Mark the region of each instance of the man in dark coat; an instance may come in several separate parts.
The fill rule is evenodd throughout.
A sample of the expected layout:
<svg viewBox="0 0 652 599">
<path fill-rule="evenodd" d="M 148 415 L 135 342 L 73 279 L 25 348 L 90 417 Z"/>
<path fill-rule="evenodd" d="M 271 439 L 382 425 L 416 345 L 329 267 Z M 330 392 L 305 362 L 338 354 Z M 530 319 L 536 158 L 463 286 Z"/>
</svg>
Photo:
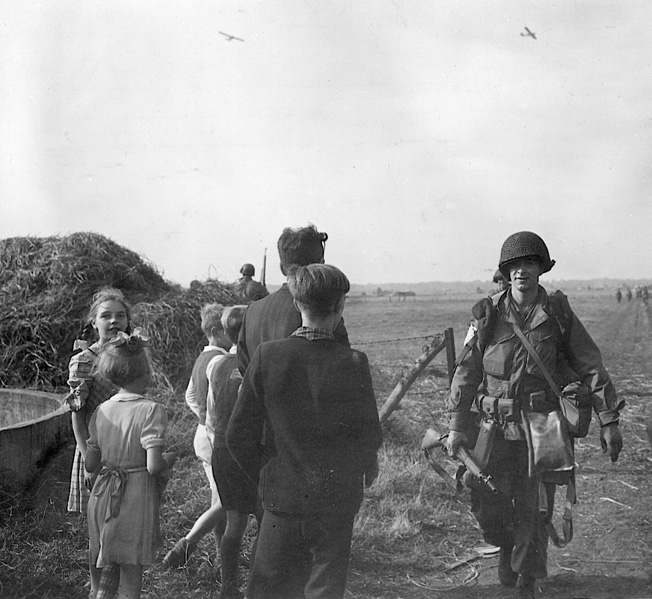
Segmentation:
<svg viewBox="0 0 652 599">
<path fill-rule="evenodd" d="M 248 307 L 238 340 L 238 366 L 243 375 L 257 347 L 263 342 L 287 338 L 301 325 L 301 317 L 294 304 L 286 282 L 278 291 L 252 304 Z M 313 224 L 309 226 L 297 229 L 285 228 L 277 243 L 280 260 L 280 267 L 283 274 L 287 276 L 292 265 L 299 266 L 324 262 L 325 243 L 328 237 L 326 233 L 319 232 Z M 348 335 L 342 319 L 334 330 L 334 338 L 340 343 L 349 346 Z"/>
<path fill-rule="evenodd" d="M 383 441 L 368 362 L 366 354 L 337 343 L 332 333 L 340 321 L 349 285 L 347 277 L 336 267 L 323 264 L 309 264 L 289 272 L 289 285 L 294 301 L 301 312 L 301 325 L 287 338 L 263 343 L 257 348 L 247 369 L 226 433 L 226 444 L 231 454 L 252 481 L 258 479 L 260 463 L 260 438 L 265 426 L 272 433 L 274 450 L 260 472 L 259 490 L 264 510 L 255 557 L 250 574 L 247 596 L 252 599 L 341 599 L 345 592 L 354 519 L 363 499 L 363 485 L 369 486 L 378 474 L 377 451 Z"/>
</svg>

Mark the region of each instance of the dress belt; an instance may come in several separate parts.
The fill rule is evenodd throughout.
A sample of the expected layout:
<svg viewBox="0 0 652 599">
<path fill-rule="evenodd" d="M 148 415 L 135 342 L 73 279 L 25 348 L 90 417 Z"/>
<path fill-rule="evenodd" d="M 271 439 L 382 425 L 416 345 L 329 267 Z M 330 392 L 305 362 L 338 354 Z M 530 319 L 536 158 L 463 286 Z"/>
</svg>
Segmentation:
<svg viewBox="0 0 652 599">
<path fill-rule="evenodd" d="M 109 493 L 109 503 L 105 522 L 107 522 L 112 518 L 116 518 L 120 512 L 127 482 L 130 473 L 145 471 L 147 470 L 146 466 L 131 468 L 123 468 L 115 466 L 105 466 L 100 471 L 92 492 L 97 497 L 104 493 Z"/>
</svg>

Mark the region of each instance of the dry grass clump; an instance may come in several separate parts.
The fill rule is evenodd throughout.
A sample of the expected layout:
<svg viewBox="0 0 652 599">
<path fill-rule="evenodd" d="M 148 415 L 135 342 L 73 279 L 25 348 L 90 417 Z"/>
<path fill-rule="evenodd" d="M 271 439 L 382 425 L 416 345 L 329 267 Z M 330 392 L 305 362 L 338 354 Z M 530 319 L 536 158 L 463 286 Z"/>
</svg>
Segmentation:
<svg viewBox="0 0 652 599">
<path fill-rule="evenodd" d="M 69 358 L 72 352 L 72 345 L 82 326 L 94 293 L 103 286 L 112 286 L 121 289 L 130 301 L 135 303 L 146 298 L 150 300 L 172 290 L 173 286 L 165 281 L 154 267 L 137 254 L 100 235 L 92 233 L 75 233 L 63 237 L 55 236 L 43 238 L 19 237 L 0 240 L 0 385 L 8 387 L 50 389 L 65 385 Z"/>
</svg>

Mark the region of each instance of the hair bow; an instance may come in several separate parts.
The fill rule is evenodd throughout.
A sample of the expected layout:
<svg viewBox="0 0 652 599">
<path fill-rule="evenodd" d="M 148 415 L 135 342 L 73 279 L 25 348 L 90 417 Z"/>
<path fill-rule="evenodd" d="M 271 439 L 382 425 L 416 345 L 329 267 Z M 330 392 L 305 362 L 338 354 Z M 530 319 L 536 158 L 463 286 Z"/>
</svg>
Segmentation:
<svg viewBox="0 0 652 599">
<path fill-rule="evenodd" d="M 125 346 L 133 351 L 146 347 L 148 343 L 149 338 L 140 334 L 141 328 L 136 328 L 130 335 L 120 330 L 117 335 L 108 342 L 114 347 L 118 347 Z"/>
</svg>

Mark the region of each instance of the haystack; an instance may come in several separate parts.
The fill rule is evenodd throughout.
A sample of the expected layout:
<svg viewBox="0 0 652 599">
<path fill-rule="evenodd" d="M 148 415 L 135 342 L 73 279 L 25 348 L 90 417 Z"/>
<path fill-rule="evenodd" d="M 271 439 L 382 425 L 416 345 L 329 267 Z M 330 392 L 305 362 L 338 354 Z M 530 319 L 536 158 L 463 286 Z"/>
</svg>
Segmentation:
<svg viewBox="0 0 652 599">
<path fill-rule="evenodd" d="M 151 352 L 159 385 L 164 384 L 172 388 L 185 387 L 189 379 L 194 362 L 206 343 L 206 338 L 201 329 L 200 309 L 206 304 L 217 303 L 226 306 L 247 302 L 233 289 L 233 285 L 221 283 L 213 278 L 203 282 L 193 281 L 189 289 L 179 290 L 167 294 L 155 302 L 141 302 L 134 307 L 133 316 L 134 325 L 142 327 L 144 332 L 150 339 Z"/>
<path fill-rule="evenodd" d="M 214 281 L 193 284 L 188 291 L 166 281 L 154 266 L 142 257 L 101 235 L 90 233 L 76 233 L 63 237 L 17 237 L 0 241 L 0 386 L 6 387 L 60 390 L 66 386 L 68 364 L 74 342 L 83 326 L 93 296 L 101 287 L 110 286 L 121 289 L 134 307 L 134 324 L 143 327 L 152 340 L 151 346 L 158 377 L 175 387 L 184 383 L 192 367 L 192 363 L 203 343 L 199 320 L 199 311 L 203 303 L 215 302 L 227 304 L 242 301 L 230 286 Z"/>
</svg>

